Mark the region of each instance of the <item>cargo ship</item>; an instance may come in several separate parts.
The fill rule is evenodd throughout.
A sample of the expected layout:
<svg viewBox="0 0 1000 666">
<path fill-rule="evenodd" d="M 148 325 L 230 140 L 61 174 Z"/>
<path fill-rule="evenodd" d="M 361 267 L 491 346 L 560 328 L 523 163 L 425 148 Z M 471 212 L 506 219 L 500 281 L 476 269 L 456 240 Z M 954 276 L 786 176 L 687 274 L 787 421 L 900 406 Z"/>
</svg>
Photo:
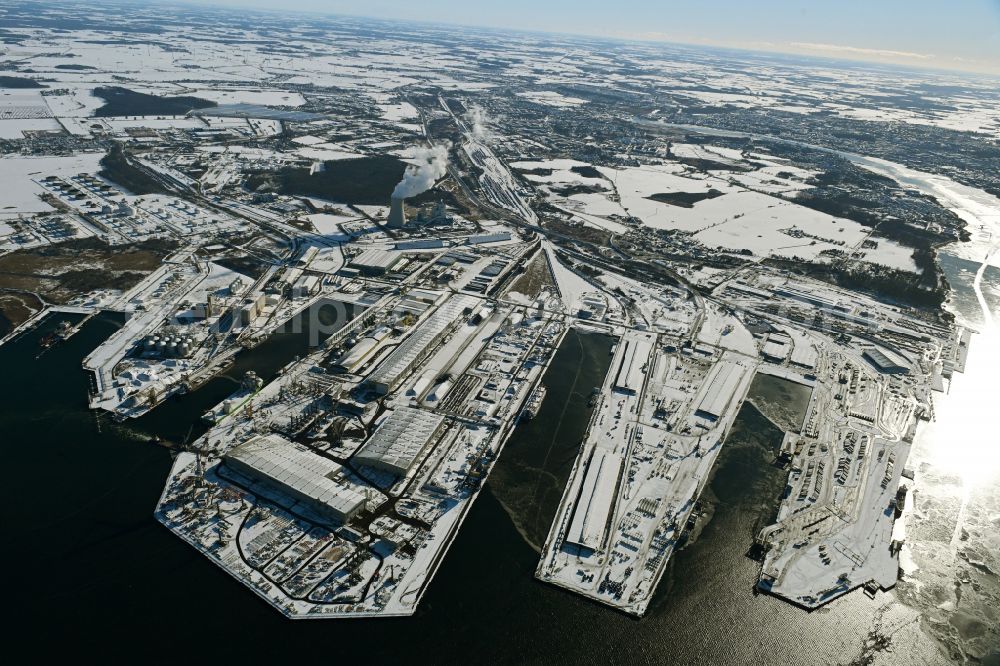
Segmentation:
<svg viewBox="0 0 1000 666">
<path fill-rule="evenodd" d="M 523 421 L 531 420 L 536 416 L 546 395 L 546 389 L 544 385 L 539 384 L 532 392 L 529 396 L 519 418 Z"/>
<path fill-rule="evenodd" d="M 240 389 L 214 408 L 206 412 L 202 417 L 202 421 L 210 425 L 215 425 L 244 406 L 248 406 L 251 399 L 259 392 L 263 385 L 263 381 L 252 370 L 245 373 Z M 250 410 L 252 414 L 252 406 L 249 406 Z"/>
<path fill-rule="evenodd" d="M 39 340 L 39 345 L 42 349 L 46 349 L 52 346 L 61 340 L 67 340 L 76 330 L 69 321 L 61 321 L 54 332 L 50 332 Z"/>
<path fill-rule="evenodd" d="M 56 343 L 60 338 L 56 333 L 52 332 L 40 338 L 38 344 L 42 349 L 46 349 L 50 347 Z"/>
</svg>

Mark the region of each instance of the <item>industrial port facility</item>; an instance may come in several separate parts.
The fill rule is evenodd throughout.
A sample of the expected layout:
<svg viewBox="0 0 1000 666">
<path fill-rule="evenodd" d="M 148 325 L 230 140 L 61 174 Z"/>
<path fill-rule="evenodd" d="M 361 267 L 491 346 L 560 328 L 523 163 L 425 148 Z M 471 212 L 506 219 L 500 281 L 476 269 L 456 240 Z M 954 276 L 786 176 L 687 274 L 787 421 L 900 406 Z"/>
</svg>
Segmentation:
<svg viewBox="0 0 1000 666">
<path fill-rule="evenodd" d="M 802 141 L 765 141 L 734 131 L 710 138 L 660 120 L 674 104 L 630 97 L 650 83 L 632 80 L 626 114 L 585 86 L 498 94 L 491 73 L 459 85 L 469 50 L 433 62 L 455 71 L 436 79 L 419 67 L 397 80 L 374 66 L 351 65 L 325 87 L 305 79 L 276 90 L 217 84 L 197 106 L 173 113 L 59 116 L 66 133 L 27 128 L 19 139 L 0 138 L 0 166 L 19 178 L 0 222 L 0 273 L 24 304 L 37 296 L 40 306 L 3 337 L 14 340 L 50 315 L 73 319 L 42 338 L 37 354 L 51 353 L 100 313 L 115 313 L 115 329 L 81 354 L 95 425 L 126 431 L 188 399 L 196 417 L 154 442 L 170 450 L 171 469 L 152 513 L 159 524 L 289 619 L 415 615 L 486 483 L 496 484 L 507 443 L 579 402 L 578 432 L 536 472 L 555 488 L 529 497 L 536 533 L 517 531 L 534 549 L 521 573 L 540 591 L 578 596 L 637 618 L 655 610 L 656 594 L 670 594 L 670 567 L 712 518 L 712 477 L 753 409 L 780 434 L 762 464 L 780 470 L 783 488 L 745 537 L 745 551 L 760 569 L 753 590 L 812 611 L 855 590 L 877 595 L 896 586 L 917 469 L 910 458 L 919 422 L 934 419 L 934 400 L 964 368 L 971 332 L 931 303 L 946 283 L 933 272 L 934 238 L 962 238 L 958 223 L 928 204 L 945 187 L 943 177 L 864 180 L 854 157 L 810 154 Z M 566 391 L 554 359 L 585 331 L 612 342 L 595 375 Z M 172 82 L 171 96 L 101 88 L 109 99 L 174 106 L 196 100 Z M 68 106 L 72 93 L 50 78 L 34 102 Z M 800 399 L 765 405 L 760 385 L 777 386 Z M 876 190 L 889 213 L 878 219 L 864 196 Z M 274 345 L 274 368 L 247 360 Z M 864 225 L 838 213 L 862 202 Z M 193 87 L 187 58 L 175 76 Z M 294 64 L 274 70 L 274 81 L 290 79 Z M 845 200 L 818 199 L 860 184 Z M 266 71 L 278 50 L 247 69 Z M 373 62 L 395 61 L 392 42 Z M 924 245 L 905 247 L 878 230 Z M 50 125 L 48 116 L 16 119 Z M 338 89 L 350 79 L 358 95 Z M 490 120 L 477 101 L 494 105 Z"/>
<path fill-rule="evenodd" d="M 414 613 L 516 424 L 536 417 L 546 394 L 542 376 L 570 327 L 603 332 L 617 339 L 606 379 L 593 390 L 589 424 L 538 563 L 537 578 L 632 614 L 644 614 L 671 559 L 701 515 L 699 500 L 755 377 L 768 374 L 807 388 L 811 396 L 805 417 L 788 429 L 777 459 L 788 468 L 788 485 L 775 521 L 755 538 L 763 561 L 759 589 L 812 609 L 855 588 L 888 589 L 894 585 L 901 537 L 894 523 L 906 504 L 907 453 L 917 420 L 931 413 L 930 391 L 961 365 L 967 338 L 900 308 L 888 308 L 864 296 L 776 272 L 734 273 L 706 288 L 675 276 L 666 284 L 649 283 L 548 236 L 534 222 L 516 217 L 523 193 L 513 185 L 492 204 L 505 221 L 476 224 L 439 204 L 411 219 L 403 198 L 392 198 L 386 218 L 340 224 L 335 241 L 271 220 L 269 234 L 292 241 L 287 254 L 253 278 L 186 246 L 113 302 L 131 313 L 126 324 L 83 359 L 94 378 L 90 405 L 121 420 L 136 418 L 218 376 L 238 354 L 307 319 L 316 332 L 309 350 L 267 383 L 248 372 L 232 395 L 204 414 L 205 434 L 180 445 L 155 515 L 169 529 L 290 618 L 405 615 Z M 473 155 L 498 172 L 493 185 L 516 182 L 484 146 Z M 532 290 L 521 285 L 530 273 L 549 276 Z M 230 203 L 234 229 L 250 222 Z M 335 312 L 334 324 L 318 320 L 323 310 Z"/>
</svg>

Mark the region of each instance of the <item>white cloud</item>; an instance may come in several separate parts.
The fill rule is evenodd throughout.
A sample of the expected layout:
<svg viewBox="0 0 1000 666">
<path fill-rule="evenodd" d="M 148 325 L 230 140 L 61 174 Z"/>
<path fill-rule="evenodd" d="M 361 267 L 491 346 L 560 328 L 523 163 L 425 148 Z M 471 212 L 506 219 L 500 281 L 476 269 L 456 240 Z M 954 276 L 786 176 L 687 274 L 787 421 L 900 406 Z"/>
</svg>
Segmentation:
<svg viewBox="0 0 1000 666">
<path fill-rule="evenodd" d="M 857 47 L 844 45 L 804 42 L 793 42 L 788 45 L 794 48 L 818 52 L 848 54 L 871 57 L 902 58 L 926 60 L 936 58 L 931 54 L 924 54 L 912 52 L 883 49 Z"/>
</svg>

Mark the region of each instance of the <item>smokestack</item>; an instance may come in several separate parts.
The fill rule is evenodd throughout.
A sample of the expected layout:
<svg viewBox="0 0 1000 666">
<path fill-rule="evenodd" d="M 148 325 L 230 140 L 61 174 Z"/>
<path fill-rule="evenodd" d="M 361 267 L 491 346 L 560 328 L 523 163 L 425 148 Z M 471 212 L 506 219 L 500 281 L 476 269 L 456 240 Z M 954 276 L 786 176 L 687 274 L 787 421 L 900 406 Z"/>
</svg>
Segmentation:
<svg viewBox="0 0 1000 666">
<path fill-rule="evenodd" d="M 404 198 L 392 196 L 390 210 L 388 221 L 388 227 L 401 228 L 406 225 L 406 218 L 404 208 Z"/>
</svg>

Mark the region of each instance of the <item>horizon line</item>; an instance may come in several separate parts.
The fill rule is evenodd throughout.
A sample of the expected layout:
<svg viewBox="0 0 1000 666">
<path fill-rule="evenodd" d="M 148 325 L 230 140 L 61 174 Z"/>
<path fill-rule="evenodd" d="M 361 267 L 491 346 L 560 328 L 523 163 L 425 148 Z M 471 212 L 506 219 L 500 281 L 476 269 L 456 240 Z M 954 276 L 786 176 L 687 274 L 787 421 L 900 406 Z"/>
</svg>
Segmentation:
<svg viewBox="0 0 1000 666">
<path fill-rule="evenodd" d="M 239 1 L 230 3 L 213 0 L 152 0 L 158 4 L 173 4 L 204 8 L 209 7 L 220 10 L 247 10 L 270 14 L 294 14 L 318 16 L 326 18 L 344 18 L 402 24 L 412 24 L 437 27 L 450 27 L 483 30 L 505 33 L 567 37 L 579 37 L 630 44 L 669 45 L 705 50 L 718 49 L 768 56 L 776 55 L 844 64 L 851 63 L 919 72 L 956 74 L 1000 80 L 1000 63 L 988 70 L 967 69 L 957 65 L 894 62 L 867 58 L 806 53 L 789 49 L 756 47 L 708 40 L 701 42 L 672 38 L 656 39 L 633 35 L 551 30 L 425 19 L 377 16 L 360 13 L 330 11 L 321 9 L 283 9 L 243 4 Z M 845 49 L 848 53 L 853 49 L 860 51 L 879 51 L 879 49 L 849 45 L 829 45 Z M 120 0 L 126 4 L 149 5 L 147 0 Z M 57 4 L 60 0 L 40 0 Z M 70 0 L 74 2 L 84 2 L 84 0 Z"/>
</svg>

